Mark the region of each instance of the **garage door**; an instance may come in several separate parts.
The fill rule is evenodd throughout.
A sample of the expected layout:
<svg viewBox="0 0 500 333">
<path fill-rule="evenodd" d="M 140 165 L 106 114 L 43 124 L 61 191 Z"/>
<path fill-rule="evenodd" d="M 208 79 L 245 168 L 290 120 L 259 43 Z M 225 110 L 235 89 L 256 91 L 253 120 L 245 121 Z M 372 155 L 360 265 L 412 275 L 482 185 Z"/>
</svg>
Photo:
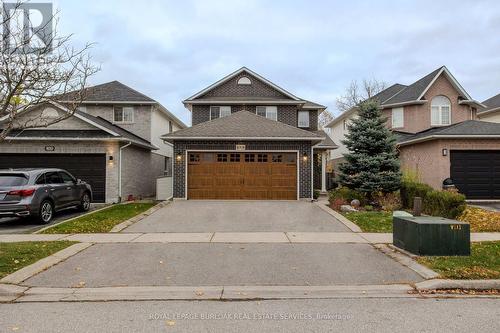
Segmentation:
<svg viewBox="0 0 500 333">
<path fill-rule="evenodd" d="M 465 194 L 468 199 L 500 199 L 500 151 L 457 151 L 450 151 L 451 170 L 450 171 L 451 177 L 461 193 Z"/>
<path fill-rule="evenodd" d="M 92 186 L 93 198 L 95 202 L 105 202 L 106 158 L 105 154 L 0 154 L 0 169 L 13 168 L 59 168 L 67 170 L 76 177 L 88 183 Z"/>
<path fill-rule="evenodd" d="M 297 153 L 247 153 L 225 152 L 211 153 L 197 152 L 188 154 L 188 172 L 187 176 L 188 182 L 188 199 L 240 199 L 263 200 L 297 200 Z"/>
</svg>

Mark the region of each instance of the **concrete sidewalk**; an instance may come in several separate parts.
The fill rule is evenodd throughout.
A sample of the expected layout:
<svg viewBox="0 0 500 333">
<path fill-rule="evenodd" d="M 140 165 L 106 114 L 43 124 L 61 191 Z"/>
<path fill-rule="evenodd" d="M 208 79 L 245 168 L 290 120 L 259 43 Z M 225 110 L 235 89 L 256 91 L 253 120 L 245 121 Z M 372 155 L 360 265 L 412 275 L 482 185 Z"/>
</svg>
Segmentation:
<svg viewBox="0 0 500 333">
<path fill-rule="evenodd" d="M 354 243 L 377 244 L 388 244 L 392 243 L 392 233 L 363 233 L 341 232 L 218 232 L 212 233 L 208 232 L 206 233 L 104 233 L 82 234 L 18 234 L 0 235 L 0 242 L 51 241 L 60 241 L 64 240 L 91 243 Z M 471 233 L 471 242 L 492 241 L 500 241 L 500 232 L 490 233 L 487 232 L 483 233 Z"/>
</svg>

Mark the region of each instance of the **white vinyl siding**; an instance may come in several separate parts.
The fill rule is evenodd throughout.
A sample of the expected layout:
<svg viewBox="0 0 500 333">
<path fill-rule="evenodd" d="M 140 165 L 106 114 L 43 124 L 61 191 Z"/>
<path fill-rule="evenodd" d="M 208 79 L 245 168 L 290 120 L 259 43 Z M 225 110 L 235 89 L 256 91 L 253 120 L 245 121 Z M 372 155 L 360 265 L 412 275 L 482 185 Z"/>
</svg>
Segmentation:
<svg viewBox="0 0 500 333">
<path fill-rule="evenodd" d="M 210 120 L 220 118 L 231 115 L 231 107 L 229 106 L 211 106 L 210 109 Z"/>
<path fill-rule="evenodd" d="M 392 128 L 400 128 L 404 127 L 404 108 L 402 107 L 398 108 L 393 108 L 392 111 L 392 118 L 391 116 L 392 122 Z"/>
<path fill-rule="evenodd" d="M 269 119 L 277 121 L 277 106 L 257 106 L 256 109 L 256 114 L 260 116 L 265 117 Z"/>
<path fill-rule="evenodd" d="M 134 109 L 133 107 L 129 107 L 115 106 L 113 116 L 114 114 L 113 121 L 116 123 L 133 123 L 134 121 Z"/>
<path fill-rule="evenodd" d="M 303 128 L 308 128 L 309 126 L 309 112 L 307 111 L 299 111 L 298 114 L 298 127 Z"/>
<path fill-rule="evenodd" d="M 437 96 L 432 99 L 431 104 L 431 126 L 442 126 L 451 124 L 451 105 L 450 101 L 447 97 L 443 96 Z"/>
</svg>

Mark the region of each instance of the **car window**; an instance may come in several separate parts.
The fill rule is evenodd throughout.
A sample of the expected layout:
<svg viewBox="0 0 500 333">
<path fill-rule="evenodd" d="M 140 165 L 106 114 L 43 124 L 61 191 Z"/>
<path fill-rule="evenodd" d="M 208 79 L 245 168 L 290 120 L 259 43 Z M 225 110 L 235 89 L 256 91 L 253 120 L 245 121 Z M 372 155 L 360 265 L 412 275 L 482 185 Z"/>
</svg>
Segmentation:
<svg viewBox="0 0 500 333">
<path fill-rule="evenodd" d="M 0 186 L 19 186 L 26 185 L 28 181 L 28 178 L 23 174 L 0 174 Z"/>
<path fill-rule="evenodd" d="M 36 185 L 40 185 L 45 184 L 45 174 L 41 174 L 37 179 L 35 183 Z"/>
<path fill-rule="evenodd" d="M 74 184 L 74 179 L 68 173 L 64 172 L 59 172 L 59 174 L 63 182 L 63 183 L 68 184 Z"/>
<path fill-rule="evenodd" d="M 62 180 L 58 172 L 49 172 L 45 174 L 46 182 L 48 184 L 61 184 L 62 182 Z"/>
</svg>

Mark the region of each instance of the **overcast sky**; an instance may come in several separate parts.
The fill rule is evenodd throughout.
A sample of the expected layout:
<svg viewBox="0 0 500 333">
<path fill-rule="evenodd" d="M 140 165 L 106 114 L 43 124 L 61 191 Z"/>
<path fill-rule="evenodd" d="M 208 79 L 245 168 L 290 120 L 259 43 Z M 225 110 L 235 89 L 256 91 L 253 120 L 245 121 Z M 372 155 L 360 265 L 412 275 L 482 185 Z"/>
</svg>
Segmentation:
<svg viewBox="0 0 500 333">
<path fill-rule="evenodd" d="M 59 0 L 54 3 L 59 10 L 59 29 L 62 34 L 74 33 L 73 41 L 76 46 L 87 41 L 96 43 L 92 51 L 95 60 L 103 68 L 90 82 L 96 84 L 118 80 L 157 100 L 189 125 L 191 114 L 182 106 L 182 100 L 242 66 L 246 66 L 298 96 L 326 105 L 335 114 L 335 101 L 353 79 L 374 78 L 390 83 L 410 83 L 442 65 L 446 65 L 472 97 L 481 101 L 500 92 L 500 1 L 494 1 L 381 1 L 278 1 L 264 0 L 192 1 L 186 0 L 164 1 Z"/>
</svg>

